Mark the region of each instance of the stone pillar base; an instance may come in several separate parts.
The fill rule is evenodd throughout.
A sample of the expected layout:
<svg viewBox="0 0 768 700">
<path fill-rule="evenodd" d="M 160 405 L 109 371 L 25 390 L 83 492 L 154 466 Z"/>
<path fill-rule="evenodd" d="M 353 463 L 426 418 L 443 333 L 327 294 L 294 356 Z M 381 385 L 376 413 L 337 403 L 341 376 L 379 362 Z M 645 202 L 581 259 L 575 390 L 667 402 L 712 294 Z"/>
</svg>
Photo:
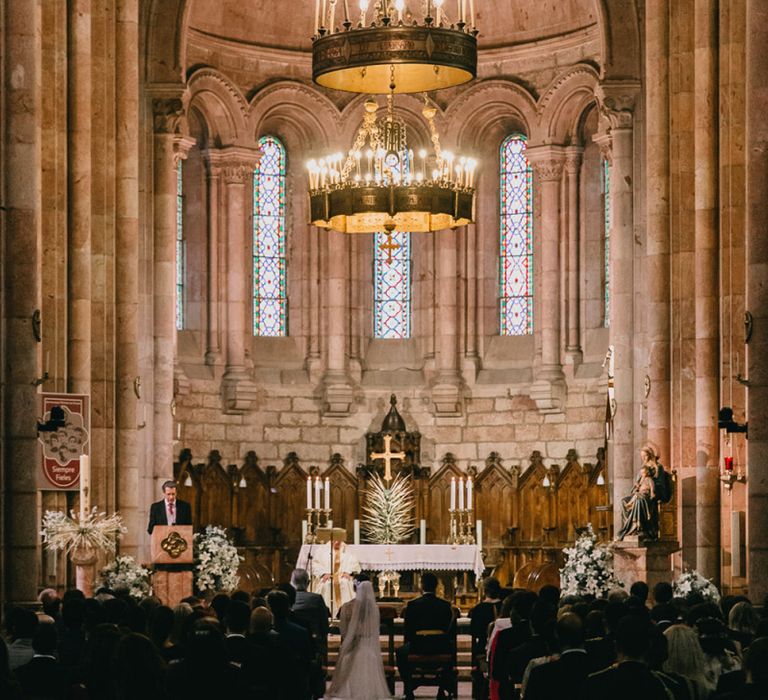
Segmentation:
<svg viewBox="0 0 768 700">
<path fill-rule="evenodd" d="M 645 581 L 651 589 L 658 583 L 664 581 L 670 583 L 673 579 L 672 554 L 680 549 L 678 542 L 658 541 L 643 542 L 637 537 L 628 537 L 621 541 L 616 541 L 611 546 L 614 556 L 614 566 L 616 577 L 624 584 L 627 589 L 636 581 Z"/>
<path fill-rule="evenodd" d="M 537 380 L 532 384 L 530 394 L 531 398 L 535 403 L 540 413 L 545 414 L 561 413 L 565 410 L 566 394 L 566 386 L 561 374 L 560 378 L 554 379 L 542 378 Z"/>
<path fill-rule="evenodd" d="M 351 382 L 346 375 L 334 376 L 327 375 L 324 381 L 324 415 L 332 417 L 345 417 L 351 414 L 354 401 L 354 388 Z"/>
<path fill-rule="evenodd" d="M 257 386 L 244 370 L 240 369 L 238 370 L 227 370 L 222 379 L 222 393 L 224 405 L 224 412 L 230 414 L 240 414 L 248 412 L 255 406 L 258 396 Z"/>
<path fill-rule="evenodd" d="M 435 417 L 460 417 L 463 412 L 463 397 L 461 387 L 459 383 L 456 379 L 443 379 L 438 381 L 432 388 L 432 396 L 433 410 Z"/>
</svg>

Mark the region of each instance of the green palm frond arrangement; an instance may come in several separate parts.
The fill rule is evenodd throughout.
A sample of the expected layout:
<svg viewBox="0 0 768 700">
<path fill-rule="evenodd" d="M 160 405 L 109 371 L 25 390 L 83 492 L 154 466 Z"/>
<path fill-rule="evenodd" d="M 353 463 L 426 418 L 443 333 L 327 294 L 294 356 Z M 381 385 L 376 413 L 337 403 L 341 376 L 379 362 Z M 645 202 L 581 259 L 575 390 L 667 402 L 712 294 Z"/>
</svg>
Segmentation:
<svg viewBox="0 0 768 700">
<path fill-rule="evenodd" d="M 413 513 L 414 504 L 409 476 L 397 475 L 389 489 L 378 474 L 374 474 L 369 483 L 362 525 L 362 529 L 368 541 L 375 544 L 397 544 L 410 537 L 415 528 Z"/>
</svg>

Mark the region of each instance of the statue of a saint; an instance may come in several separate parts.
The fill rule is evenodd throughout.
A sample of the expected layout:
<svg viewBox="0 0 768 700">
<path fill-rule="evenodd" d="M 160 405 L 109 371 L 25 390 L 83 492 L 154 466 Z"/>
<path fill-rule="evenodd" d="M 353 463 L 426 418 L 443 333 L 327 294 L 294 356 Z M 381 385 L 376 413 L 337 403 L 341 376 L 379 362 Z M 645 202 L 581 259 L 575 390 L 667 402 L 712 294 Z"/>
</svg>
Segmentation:
<svg viewBox="0 0 768 700">
<path fill-rule="evenodd" d="M 640 453 L 642 464 L 631 493 L 622 499 L 622 527 L 617 536 L 617 540 L 622 540 L 629 535 L 636 535 L 645 540 L 655 540 L 659 538 L 659 503 L 667 503 L 671 497 L 668 476 L 651 446 L 646 446 L 641 449 Z"/>
</svg>

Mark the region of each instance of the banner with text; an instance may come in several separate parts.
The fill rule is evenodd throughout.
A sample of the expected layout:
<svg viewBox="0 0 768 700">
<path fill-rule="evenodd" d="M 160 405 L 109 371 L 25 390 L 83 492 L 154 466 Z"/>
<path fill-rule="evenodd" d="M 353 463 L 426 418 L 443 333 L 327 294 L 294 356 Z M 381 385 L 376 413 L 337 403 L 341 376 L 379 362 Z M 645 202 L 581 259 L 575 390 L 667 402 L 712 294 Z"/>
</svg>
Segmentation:
<svg viewBox="0 0 768 700">
<path fill-rule="evenodd" d="M 38 481 L 39 488 L 44 489 L 75 490 L 79 485 L 81 456 L 89 453 L 90 411 L 90 402 L 88 395 L 43 393 L 40 396 L 40 410 L 41 420 L 38 424 L 38 441 L 40 445 L 41 465 Z"/>
</svg>

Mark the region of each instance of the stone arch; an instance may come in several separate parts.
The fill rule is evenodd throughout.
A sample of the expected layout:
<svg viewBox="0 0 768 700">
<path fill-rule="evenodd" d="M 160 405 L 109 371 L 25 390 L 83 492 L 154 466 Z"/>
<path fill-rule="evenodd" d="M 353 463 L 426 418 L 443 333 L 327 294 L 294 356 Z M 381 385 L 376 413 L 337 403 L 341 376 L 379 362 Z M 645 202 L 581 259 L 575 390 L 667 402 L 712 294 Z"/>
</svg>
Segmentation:
<svg viewBox="0 0 768 700">
<path fill-rule="evenodd" d="M 514 82 L 506 80 L 490 80 L 477 83 L 466 91 L 447 108 L 445 115 L 445 122 L 448 128 L 445 136 L 463 151 L 469 151 L 476 147 L 486 138 L 488 134 L 502 126 L 501 131 L 518 130 L 533 138 L 537 123 L 535 100 L 528 90 Z"/>
<path fill-rule="evenodd" d="M 537 104 L 540 115 L 541 136 L 544 143 L 566 145 L 576 143 L 581 116 L 589 106 L 595 102 L 595 91 L 599 78 L 597 70 L 589 64 L 579 64 L 560 75 L 549 85 Z"/>
<path fill-rule="evenodd" d="M 250 145 L 250 133 L 247 127 L 246 115 L 248 107 L 247 103 L 241 92 L 220 72 L 211 68 L 202 68 L 195 71 L 188 80 L 189 98 L 189 108 L 197 110 L 205 120 L 210 145 L 217 147 L 233 145 Z"/>
<path fill-rule="evenodd" d="M 595 0 L 598 22 L 602 37 L 601 78 L 605 80 L 641 79 L 642 71 L 642 55 L 640 43 L 641 35 L 641 17 L 636 0 Z"/>
</svg>

